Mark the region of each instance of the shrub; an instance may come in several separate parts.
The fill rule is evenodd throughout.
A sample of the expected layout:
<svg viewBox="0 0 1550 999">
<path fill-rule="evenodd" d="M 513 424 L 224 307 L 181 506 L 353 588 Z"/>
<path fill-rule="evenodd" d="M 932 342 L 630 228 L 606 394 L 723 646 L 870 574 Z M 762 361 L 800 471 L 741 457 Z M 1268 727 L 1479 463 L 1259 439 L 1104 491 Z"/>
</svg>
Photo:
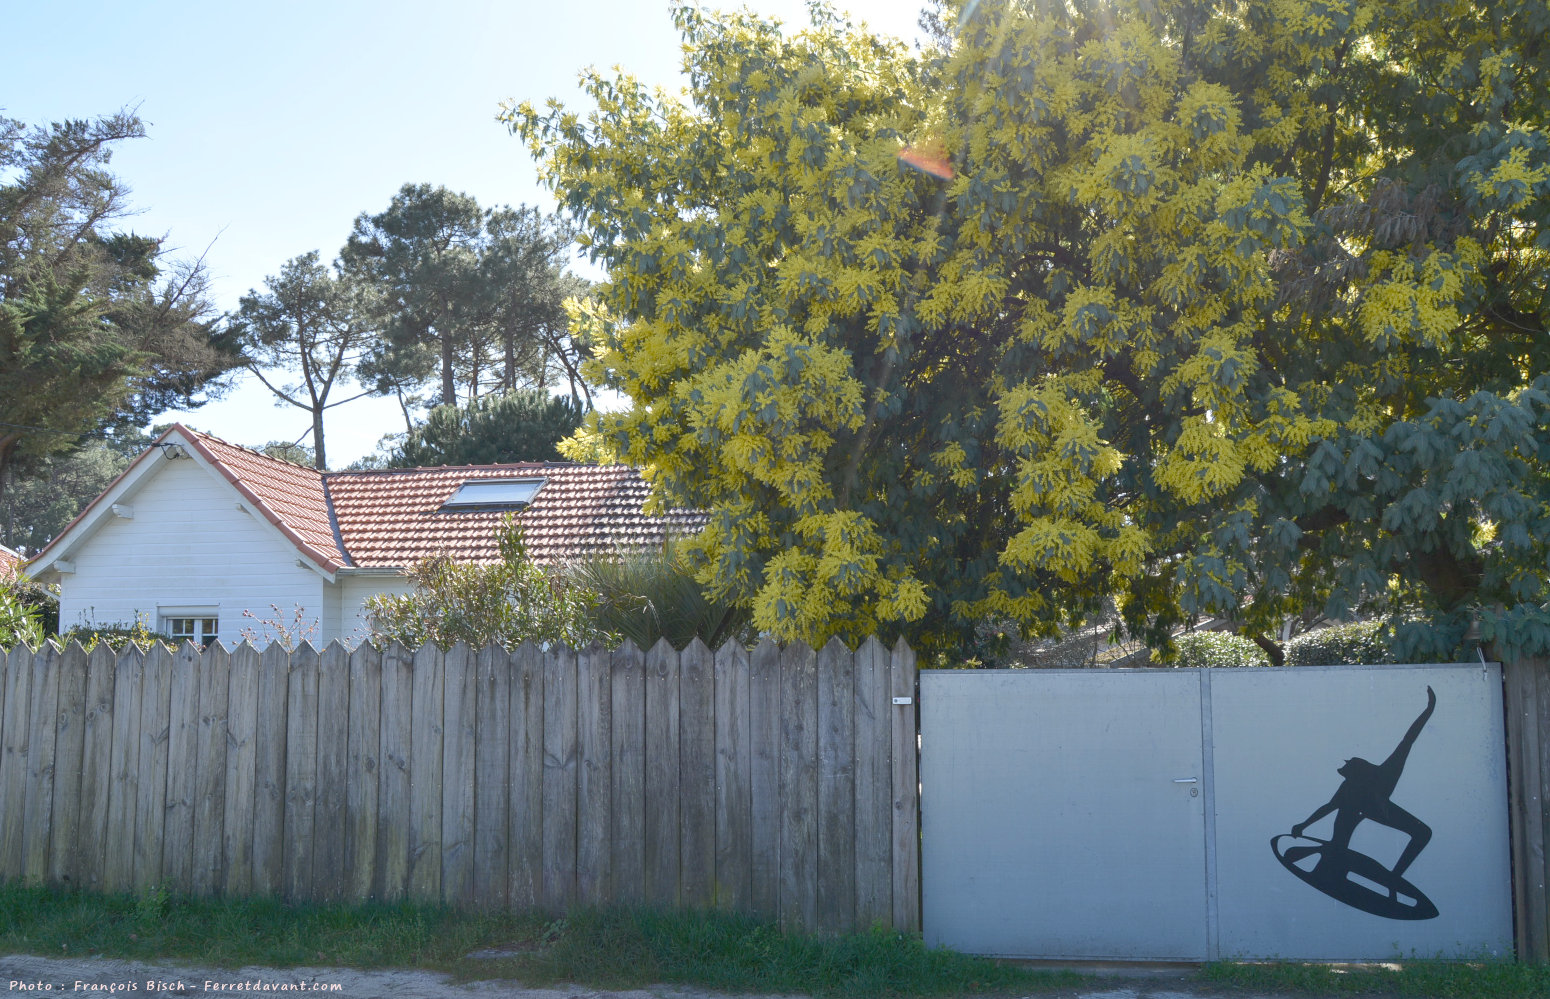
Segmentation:
<svg viewBox="0 0 1550 999">
<path fill-rule="evenodd" d="M 492 564 L 461 562 L 441 556 L 424 559 L 406 573 L 417 588 L 407 595 L 376 595 L 365 601 L 371 639 L 380 644 L 396 640 L 413 649 L 429 642 L 445 650 L 461 641 L 478 648 L 492 641 L 509 648 L 525 641 L 564 644 L 578 649 L 594 641 L 612 642 L 616 637 L 598 627 L 590 616 L 598 597 L 558 573 L 529 561 L 518 526 L 509 517 L 498 535 L 502 561 Z"/>
<path fill-rule="evenodd" d="M 1270 661 L 1266 652 L 1249 639 L 1224 632 L 1193 632 L 1176 637 L 1173 642 L 1177 657 L 1169 664 L 1177 668 L 1216 668 L 1269 666 Z"/>
<path fill-rule="evenodd" d="M 1310 632 L 1292 639 L 1286 646 L 1286 664 L 1294 666 L 1323 665 L 1360 665 L 1390 663 L 1394 661 L 1390 654 L 1387 642 L 1387 628 L 1382 620 L 1341 624 Z"/>
<path fill-rule="evenodd" d="M 697 636 L 714 650 L 730 639 L 746 642 L 751 636 L 751 613 L 729 602 L 708 599 L 684 551 L 670 539 L 660 548 L 612 558 L 598 556 L 569 566 L 566 574 L 581 588 L 597 596 L 589 615 L 599 629 L 631 640 L 644 651 L 664 637 L 680 651 Z"/>
<path fill-rule="evenodd" d="M 78 625 L 60 634 L 59 640 L 61 645 L 67 645 L 72 641 L 80 643 L 84 650 L 91 652 L 100 642 L 116 653 L 131 644 L 143 649 L 148 648 L 152 643 L 159 642 L 169 647 L 174 647 L 175 643 L 169 635 L 151 630 L 146 621 L 142 619 L 131 624 L 119 623 L 99 625 Z"/>
<path fill-rule="evenodd" d="M 38 609 L 28 604 L 11 579 L 0 579 L 0 652 L 20 644 L 25 644 L 34 648 L 41 644 L 44 634 Z"/>
</svg>

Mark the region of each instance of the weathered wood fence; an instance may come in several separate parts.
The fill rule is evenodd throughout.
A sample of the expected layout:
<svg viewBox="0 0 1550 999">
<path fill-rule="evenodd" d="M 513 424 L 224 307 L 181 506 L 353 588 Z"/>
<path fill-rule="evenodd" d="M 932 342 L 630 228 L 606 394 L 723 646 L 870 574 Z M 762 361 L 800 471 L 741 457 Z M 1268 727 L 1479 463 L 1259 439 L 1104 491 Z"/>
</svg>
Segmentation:
<svg viewBox="0 0 1550 999">
<path fill-rule="evenodd" d="M 0 664 L 0 878 L 23 878 L 114 891 L 160 886 L 196 894 L 267 894 L 311 900 L 418 899 L 467 906 L 561 911 L 579 904 L 715 907 L 761 914 L 794 929 L 832 933 L 883 924 L 913 932 L 920 924 L 914 655 L 902 642 L 890 651 L 873 638 L 853 654 L 837 641 L 816 652 L 803 645 L 672 649 L 499 649 L 311 648 L 136 650 L 14 649 Z"/>
<path fill-rule="evenodd" d="M 1503 660 L 1512 850 L 1516 948 L 1519 960 L 1540 963 L 1550 962 L 1550 894 L 1547 890 L 1547 856 L 1550 852 L 1550 659 Z"/>
</svg>

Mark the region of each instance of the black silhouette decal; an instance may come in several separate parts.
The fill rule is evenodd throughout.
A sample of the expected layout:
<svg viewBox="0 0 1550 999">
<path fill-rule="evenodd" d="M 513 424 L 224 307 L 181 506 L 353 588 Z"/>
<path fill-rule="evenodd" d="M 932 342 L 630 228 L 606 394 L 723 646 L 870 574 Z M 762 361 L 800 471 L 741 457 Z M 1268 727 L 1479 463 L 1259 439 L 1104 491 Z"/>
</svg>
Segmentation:
<svg viewBox="0 0 1550 999">
<path fill-rule="evenodd" d="M 1285 868 L 1305 882 L 1340 902 L 1384 918 L 1418 920 L 1438 916 L 1436 905 L 1402 876 L 1431 839 L 1432 831 L 1425 823 L 1390 800 L 1415 740 L 1435 709 L 1437 697 L 1428 685 L 1428 703 L 1386 761 L 1376 765 L 1362 758 L 1348 759 L 1337 772 L 1345 778 L 1330 800 L 1315 810 L 1304 822 L 1292 825 L 1290 834 L 1273 837 L 1272 851 Z M 1407 834 L 1411 838 L 1391 871 L 1373 858 L 1350 849 L 1350 840 L 1364 818 Z M 1334 811 L 1334 833 L 1328 842 L 1304 835 L 1305 828 Z M 1317 860 L 1311 867 L 1299 864 L 1312 859 Z"/>
</svg>

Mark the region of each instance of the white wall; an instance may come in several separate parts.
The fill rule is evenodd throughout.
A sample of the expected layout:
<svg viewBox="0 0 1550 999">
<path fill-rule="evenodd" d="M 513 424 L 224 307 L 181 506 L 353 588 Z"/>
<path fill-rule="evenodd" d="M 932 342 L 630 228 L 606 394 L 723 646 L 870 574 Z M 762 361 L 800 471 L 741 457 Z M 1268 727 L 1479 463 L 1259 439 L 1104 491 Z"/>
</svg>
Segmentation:
<svg viewBox="0 0 1550 999">
<path fill-rule="evenodd" d="M 145 618 L 151 627 L 159 629 L 162 608 L 214 608 L 219 614 L 219 640 L 232 645 L 240 641 L 244 627 L 264 635 L 272 631 L 242 612 L 251 611 L 261 619 L 275 619 L 274 603 L 289 625 L 299 604 L 304 621 L 322 620 L 326 613 L 323 577 L 296 563 L 300 553 L 260 516 L 237 510 L 239 494 L 195 459 L 169 460 L 154 458 L 161 466 L 132 494 L 118 500 L 133 509 L 133 519 L 106 518 L 101 529 L 62 555 L 75 563 L 75 572 L 61 576 L 61 629 L 81 624 L 107 625 Z"/>
<path fill-rule="evenodd" d="M 403 594 L 412 592 L 413 586 L 405 577 L 374 574 L 358 576 L 342 572 L 337 584 L 329 586 L 330 596 L 334 601 L 335 629 L 328 637 L 338 637 L 352 646 L 368 636 L 363 605 L 368 597 L 380 593 Z"/>
</svg>

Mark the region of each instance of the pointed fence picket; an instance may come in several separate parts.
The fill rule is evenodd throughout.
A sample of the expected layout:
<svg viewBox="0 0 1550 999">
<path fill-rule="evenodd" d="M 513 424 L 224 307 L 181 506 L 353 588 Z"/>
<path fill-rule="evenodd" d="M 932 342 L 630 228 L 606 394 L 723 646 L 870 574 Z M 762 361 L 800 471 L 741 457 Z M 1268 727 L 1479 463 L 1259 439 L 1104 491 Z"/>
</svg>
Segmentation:
<svg viewBox="0 0 1550 999">
<path fill-rule="evenodd" d="M 412 898 L 461 906 L 562 911 L 574 905 L 645 904 L 748 911 L 798 930 L 829 933 L 886 925 L 910 932 L 919 928 L 915 657 L 902 642 L 890 650 L 873 638 L 854 653 L 836 640 L 817 652 L 803 645 L 652 647 L 437 649 L 249 646 L 85 652 L 77 645 L 0 653 L 0 878 L 50 881 L 110 891 L 156 886 L 203 895 L 267 894 L 318 901 Z"/>
</svg>

